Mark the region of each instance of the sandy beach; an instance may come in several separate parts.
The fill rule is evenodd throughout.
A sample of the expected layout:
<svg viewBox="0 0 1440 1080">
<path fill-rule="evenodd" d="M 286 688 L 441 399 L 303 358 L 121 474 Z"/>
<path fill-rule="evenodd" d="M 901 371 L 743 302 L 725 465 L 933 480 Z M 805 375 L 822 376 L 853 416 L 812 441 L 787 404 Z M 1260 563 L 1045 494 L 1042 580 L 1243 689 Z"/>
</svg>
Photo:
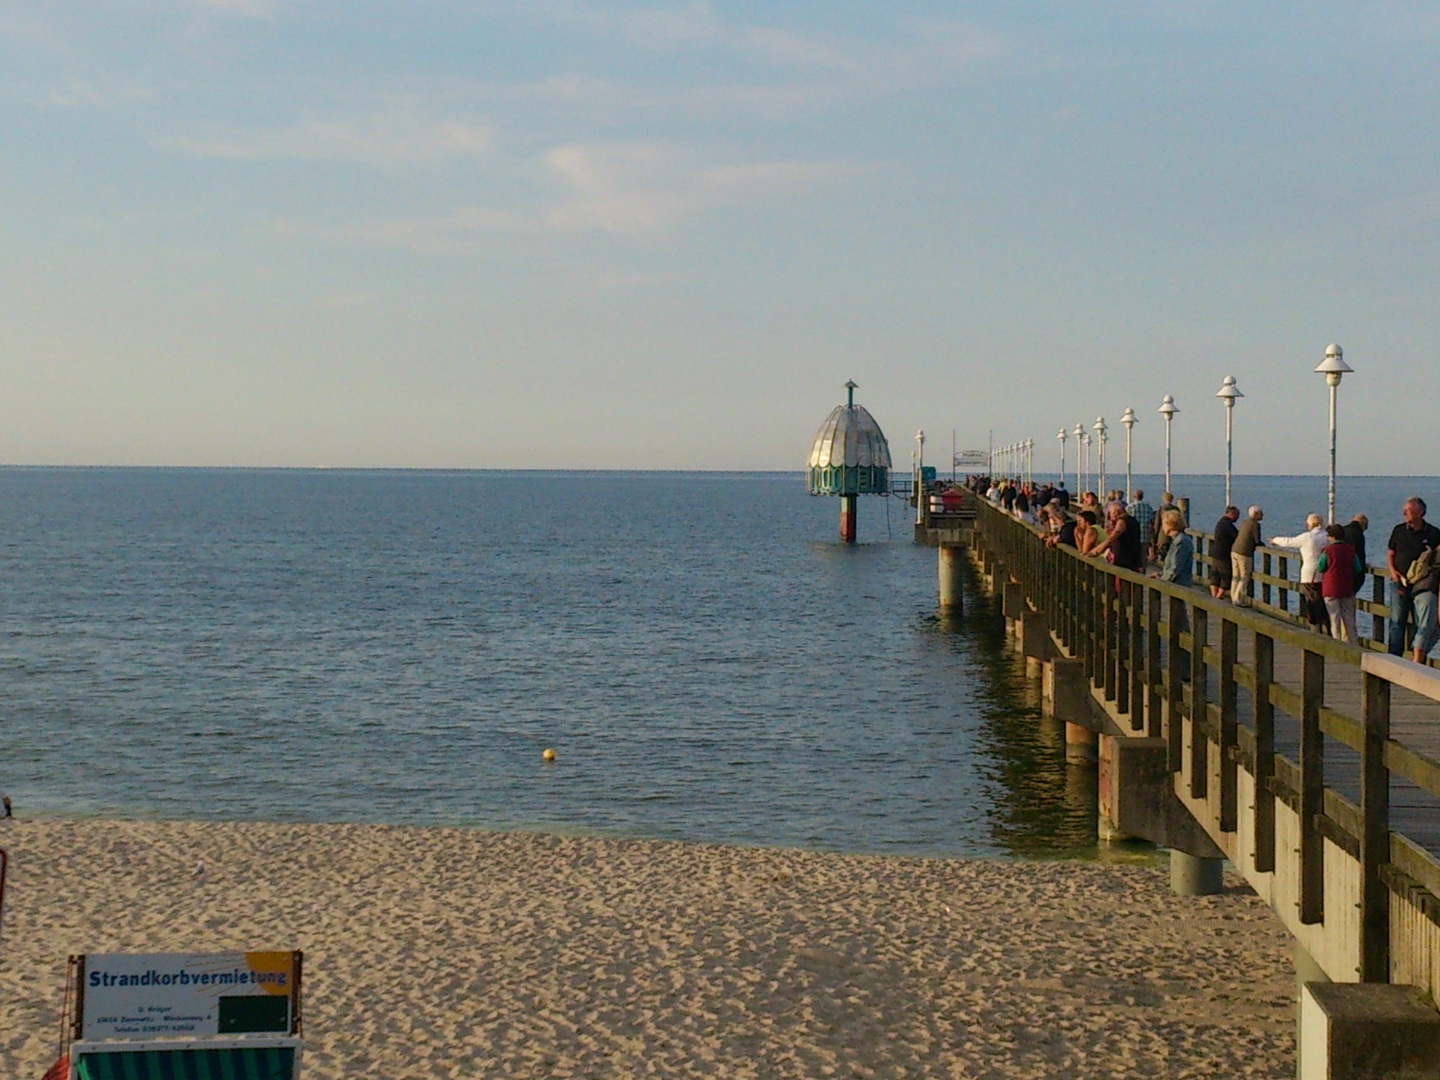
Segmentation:
<svg viewBox="0 0 1440 1080">
<path fill-rule="evenodd" d="M 0 830 L 12 862 L 0 950 L 0 1076 L 37 1079 L 54 1054 L 67 954 L 85 951 L 202 951 L 299 948 L 305 951 L 305 1077 L 386 1077 L 1292 1077 L 1294 985 L 1289 940 L 1272 914 L 1238 882 L 1217 896 L 1191 900 L 1170 895 L 1163 870 L 1128 865 L 909 859 L 471 830 L 332 825 L 85 821 L 21 821 Z"/>
</svg>

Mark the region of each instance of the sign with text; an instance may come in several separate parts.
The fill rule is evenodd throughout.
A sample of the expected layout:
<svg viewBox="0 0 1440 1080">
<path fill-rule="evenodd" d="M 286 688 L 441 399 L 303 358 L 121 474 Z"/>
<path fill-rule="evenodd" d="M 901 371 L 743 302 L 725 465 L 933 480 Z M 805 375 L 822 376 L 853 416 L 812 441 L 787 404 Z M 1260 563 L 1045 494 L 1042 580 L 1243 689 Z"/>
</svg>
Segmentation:
<svg viewBox="0 0 1440 1080">
<path fill-rule="evenodd" d="M 989 452 L 984 450 L 963 450 L 955 453 L 953 458 L 955 467 L 962 472 L 971 473 L 982 473 L 988 471 L 990 458 Z"/>
<path fill-rule="evenodd" d="M 207 954 L 87 954 L 79 959 L 79 1036 L 86 1040 L 124 1040 L 257 1034 L 293 1034 L 297 1028 L 301 953 L 281 951 Z"/>
</svg>

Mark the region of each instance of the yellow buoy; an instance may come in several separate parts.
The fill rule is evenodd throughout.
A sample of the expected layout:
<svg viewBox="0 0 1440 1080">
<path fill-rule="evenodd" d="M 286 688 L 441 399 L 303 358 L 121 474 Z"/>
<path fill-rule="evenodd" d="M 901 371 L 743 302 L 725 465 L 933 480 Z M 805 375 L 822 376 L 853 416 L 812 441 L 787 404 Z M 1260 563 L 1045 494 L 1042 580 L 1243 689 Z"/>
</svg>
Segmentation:
<svg viewBox="0 0 1440 1080">
<path fill-rule="evenodd" d="M 556 761 L 556 753 L 554 749 L 550 748 L 546 748 L 542 753 L 542 757 L 545 762 L 550 763 Z"/>
</svg>

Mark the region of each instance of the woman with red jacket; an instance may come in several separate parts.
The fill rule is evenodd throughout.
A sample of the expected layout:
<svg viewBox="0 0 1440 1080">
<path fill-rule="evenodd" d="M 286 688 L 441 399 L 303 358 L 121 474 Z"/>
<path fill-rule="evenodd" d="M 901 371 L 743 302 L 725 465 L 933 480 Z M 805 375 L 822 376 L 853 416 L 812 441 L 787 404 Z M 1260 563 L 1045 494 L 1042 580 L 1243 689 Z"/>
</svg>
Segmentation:
<svg viewBox="0 0 1440 1080">
<path fill-rule="evenodd" d="M 1354 547 L 1344 540 L 1342 527 L 1332 524 L 1325 530 L 1330 542 L 1321 554 L 1317 567 L 1320 574 L 1321 594 L 1330 619 L 1330 633 L 1343 642 L 1359 643 L 1356 624 L 1356 594 L 1363 577 L 1364 569 Z"/>
</svg>

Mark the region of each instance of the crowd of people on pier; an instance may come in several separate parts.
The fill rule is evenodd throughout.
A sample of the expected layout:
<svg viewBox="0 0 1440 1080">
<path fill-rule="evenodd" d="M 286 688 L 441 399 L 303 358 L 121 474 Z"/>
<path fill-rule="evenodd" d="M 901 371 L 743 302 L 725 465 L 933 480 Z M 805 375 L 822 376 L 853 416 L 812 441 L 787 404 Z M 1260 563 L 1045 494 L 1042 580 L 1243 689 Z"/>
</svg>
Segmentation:
<svg viewBox="0 0 1440 1080">
<path fill-rule="evenodd" d="M 1142 489 L 1108 491 L 1103 503 L 1095 491 L 1082 492 L 1075 501 L 1063 482 L 1039 484 L 987 476 L 970 476 L 965 483 L 976 494 L 1041 532 L 1048 547 L 1067 546 L 1084 556 L 1102 558 L 1113 565 L 1184 586 L 1195 586 L 1196 547 L 1184 514 L 1171 491 L 1163 493 L 1159 507 L 1150 505 Z M 1326 524 L 1320 514 L 1307 515 L 1304 530 L 1292 536 L 1262 537 L 1263 507 L 1252 505 L 1243 512 L 1231 504 L 1216 523 L 1206 551 L 1209 572 L 1202 584 L 1214 599 L 1227 599 L 1237 607 L 1253 606 L 1255 555 L 1263 547 L 1293 549 L 1300 557 L 1298 581 L 1301 614 L 1313 629 L 1346 642 L 1358 642 L 1357 598 L 1372 569 L 1366 551 L 1367 515 L 1357 513 L 1347 524 Z M 1425 663 L 1440 637 L 1440 529 L 1426 521 L 1426 502 L 1417 496 L 1407 499 L 1388 541 L 1383 573 L 1392 583 L 1386 647 L 1393 656 L 1409 654 L 1416 663 Z"/>
</svg>

